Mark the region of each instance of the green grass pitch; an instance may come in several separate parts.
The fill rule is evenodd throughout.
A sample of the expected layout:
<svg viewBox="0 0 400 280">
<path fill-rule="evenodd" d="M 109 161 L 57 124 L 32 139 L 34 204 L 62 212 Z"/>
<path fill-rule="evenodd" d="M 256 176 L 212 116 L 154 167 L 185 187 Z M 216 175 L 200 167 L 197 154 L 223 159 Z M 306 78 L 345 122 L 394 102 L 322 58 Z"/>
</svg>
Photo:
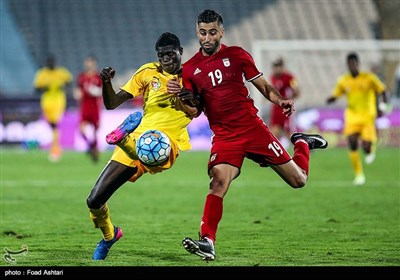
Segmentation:
<svg viewBox="0 0 400 280">
<path fill-rule="evenodd" d="M 1 237 L 0 248 L 3 254 L 0 265 L 5 267 L 32 266 L 75 266 L 84 267 L 107 266 L 217 267 L 226 266 L 262 267 L 383 266 L 400 266 L 400 149 L 378 147 L 376 161 L 370 165 L 364 165 L 367 182 L 362 186 L 352 186 L 353 175 L 346 148 L 331 148 L 311 152 L 309 183 L 303 189 L 292 189 L 269 168 L 262 168 L 246 159 L 240 176 L 232 184 L 224 200 L 224 214 L 218 230 L 216 245 L 216 259 L 211 262 L 206 262 L 184 250 L 180 242 L 186 236 L 197 238 L 200 220 L 209 180 L 206 171 L 208 152 L 183 152 L 172 169 L 156 175 L 145 174 L 137 183 L 127 183 L 116 192 L 109 202 L 113 223 L 123 228 L 124 236 L 114 245 L 105 261 L 92 261 L 91 257 L 96 244 L 101 238 L 100 231 L 93 227 L 86 204 L 86 199 L 98 175 L 111 155 L 110 151 L 103 152 L 98 163 L 92 163 L 85 153 L 66 151 L 59 163 L 49 163 L 46 151 L 1 147 L 0 161 L 1 207 Z M 16 254 L 12 263 L 4 258 L 5 250 L 19 251 L 26 245 L 29 250 L 23 254 Z"/>
</svg>

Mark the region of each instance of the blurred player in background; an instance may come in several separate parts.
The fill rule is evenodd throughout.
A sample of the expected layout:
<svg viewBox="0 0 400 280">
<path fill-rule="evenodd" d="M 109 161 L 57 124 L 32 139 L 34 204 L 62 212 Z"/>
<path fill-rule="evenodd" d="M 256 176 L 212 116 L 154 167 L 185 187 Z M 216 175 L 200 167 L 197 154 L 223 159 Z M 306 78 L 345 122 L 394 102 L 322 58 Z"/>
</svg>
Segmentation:
<svg viewBox="0 0 400 280">
<path fill-rule="evenodd" d="M 270 77 L 271 83 L 279 92 L 283 98 L 295 100 L 300 96 L 300 92 L 297 81 L 293 74 L 291 73 L 285 68 L 285 64 L 283 58 L 277 58 L 272 64 L 272 73 Z M 289 140 L 291 135 L 296 129 L 295 118 L 294 112 L 291 116 L 285 116 L 283 108 L 276 104 L 271 104 L 270 119 L 269 125 L 271 132 L 280 140 L 287 150 L 290 144 Z"/>
<path fill-rule="evenodd" d="M 359 69 L 359 58 L 357 54 L 352 52 L 347 55 L 347 65 L 349 72 L 342 75 L 338 78 L 332 94 L 327 100 L 328 105 L 332 103 L 342 96 L 346 96 L 347 100 L 347 106 L 345 110 L 344 117 L 345 121 L 343 133 L 347 138 L 349 150 L 349 155 L 355 176 L 353 184 L 358 185 L 363 185 L 366 180 L 359 150 L 359 142 L 365 154 L 365 160 L 366 164 L 371 164 L 375 158 L 377 135 L 375 121 L 378 115 L 382 115 L 386 109 L 388 102 L 388 98 L 386 92 L 386 87 L 382 81 L 374 73 L 361 71 Z M 377 98 L 382 99 L 382 104 Z"/>
<path fill-rule="evenodd" d="M 80 73 L 77 78 L 77 85 L 74 92 L 74 98 L 79 102 L 80 113 L 79 130 L 81 135 L 87 144 L 88 148 L 88 153 L 94 162 L 98 162 L 99 155 L 97 139 L 97 135 L 100 122 L 100 115 L 102 107 L 102 81 L 98 74 L 97 59 L 91 55 L 86 58 L 84 62 L 84 71 Z"/>
<path fill-rule="evenodd" d="M 119 126 L 106 136 L 107 143 L 116 145 L 111 158 L 99 176 L 87 199 L 87 203 L 90 213 L 90 217 L 96 228 L 100 228 L 103 238 L 98 244 L 92 257 L 95 260 L 104 260 L 113 244 L 122 237 L 122 228 L 112 225 L 109 208 L 107 202 L 116 190 L 128 181 L 134 182 L 146 173 L 155 174 L 171 168 L 178 156 L 180 151 L 185 151 L 191 149 L 190 139 L 187 127 L 193 117 L 196 117 L 202 112 L 192 105 L 188 106 L 174 95 L 167 93 L 166 84 L 169 79 L 178 79 L 181 74 L 181 56 L 183 52 L 179 38 L 174 34 L 167 32 L 160 35 L 155 45 L 158 62 L 152 62 L 142 65 L 116 94 L 110 81 L 115 76 L 115 70 L 110 67 L 103 68 L 99 74 L 103 82 L 102 94 L 105 107 L 109 110 L 114 109 L 127 100 L 143 95 L 143 118 L 140 112 L 133 113 Z M 150 129 L 157 129 L 163 131 L 169 136 L 171 143 L 171 153 L 168 161 L 160 166 L 146 166 L 139 161 L 135 149 L 136 139 L 140 134 Z"/>
<path fill-rule="evenodd" d="M 293 100 L 282 97 L 276 89 L 266 81 L 262 74 L 257 68 L 253 59 L 249 53 L 240 47 L 221 44 L 221 40 L 224 34 L 223 21 L 221 15 L 212 10 L 204 10 L 198 17 L 196 29 L 201 50 L 184 64 L 182 78 L 185 91 L 180 93 L 181 87 L 177 81 L 169 80 L 167 87 L 168 91 L 178 95 L 181 99 L 199 98 L 213 134 L 211 151 L 208 163 L 208 172 L 210 179 L 209 192 L 206 198 L 200 225 L 200 240 L 194 240 L 188 237 L 183 239 L 182 244 L 187 251 L 201 257 L 205 260 L 212 260 L 216 257 L 214 248 L 218 225 L 222 218 L 223 212 L 223 200 L 233 180 L 239 176 L 244 159 L 247 158 L 257 163 L 262 167 L 270 167 L 289 185 L 294 188 L 302 188 L 308 180 L 310 149 L 325 149 L 329 143 L 319 135 L 309 135 L 301 133 L 295 133 L 291 136 L 291 140 L 294 145 L 294 157 L 290 156 L 278 139 L 274 136 L 260 117 L 243 79 L 253 84 L 267 100 L 282 107 L 285 115 L 290 116 L 295 110 Z"/>
<path fill-rule="evenodd" d="M 69 70 L 64 67 L 57 66 L 55 57 L 53 55 L 49 55 L 46 61 L 46 65 L 38 70 L 35 75 L 33 84 L 35 89 L 41 96 L 41 107 L 42 113 L 46 121 L 50 124 L 52 131 L 52 141 L 49 154 L 49 160 L 54 162 L 60 159 L 62 152 L 62 148 L 60 142 L 60 137 L 59 124 L 65 112 L 67 103 L 66 86 L 72 85 L 73 76 Z"/>
</svg>

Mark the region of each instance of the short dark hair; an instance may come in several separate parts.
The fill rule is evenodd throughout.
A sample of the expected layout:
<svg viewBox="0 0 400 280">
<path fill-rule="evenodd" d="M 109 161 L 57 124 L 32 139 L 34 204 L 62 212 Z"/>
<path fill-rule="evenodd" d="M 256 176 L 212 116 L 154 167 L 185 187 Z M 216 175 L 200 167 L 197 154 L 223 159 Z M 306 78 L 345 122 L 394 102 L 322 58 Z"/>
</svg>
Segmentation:
<svg viewBox="0 0 400 280">
<path fill-rule="evenodd" d="M 198 15 L 198 18 L 197 23 L 207 23 L 216 22 L 219 24 L 223 24 L 223 20 L 221 15 L 215 11 L 210 9 L 206 9 Z"/>
<path fill-rule="evenodd" d="M 165 32 L 163 33 L 162 33 L 156 42 L 155 47 L 156 51 L 160 47 L 171 45 L 177 48 L 180 48 L 181 46 L 179 38 L 174 34 L 169 32 Z"/>
<path fill-rule="evenodd" d="M 357 53 L 353 52 L 352 52 L 348 54 L 347 57 L 347 61 L 352 60 L 360 61 L 359 60 Z"/>
<path fill-rule="evenodd" d="M 273 61 L 272 65 L 275 66 L 282 66 L 284 65 L 284 61 L 282 57 L 279 57 Z"/>
</svg>

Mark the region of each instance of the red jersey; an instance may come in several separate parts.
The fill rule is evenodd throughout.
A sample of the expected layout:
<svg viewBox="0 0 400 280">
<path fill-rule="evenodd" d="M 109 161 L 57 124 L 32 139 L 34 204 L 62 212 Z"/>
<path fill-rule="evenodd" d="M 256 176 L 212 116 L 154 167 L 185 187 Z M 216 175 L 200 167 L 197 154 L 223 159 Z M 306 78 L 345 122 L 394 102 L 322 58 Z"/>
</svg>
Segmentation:
<svg viewBox="0 0 400 280">
<path fill-rule="evenodd" d="M 280 75 L 272 75 L 271 78 L 271 83 L 279 92 L 285 99 L 292 98 L 293 89 L 293 85 L 297 82 L 292 74 L 287 72 L 284 72 Z M 275 104 L 273 104 L 272 109 L 272 113 L 277 113 L 281 115 L 282 115 L 283 110 L 284 109 L 279 106 Z"/>
<path fill-rule="evenodd" d="M 279 75 L 271 75 L 270 80 L 271 78 L 271 83 L 279 92 L 284 98 L 292 98 L 293 92 L 293 87 L 296 86 L 297 82 L 293 75 L 288 72 L 284 72 Z M 283 114 L 283 108 L 275 104 L 271 104 L 271 108 L 270 125 L 277 125 L 283 128 L 287 131 L 290 132 L 294 130 L 294 115 L 287 117 Z"/>
<path fill-rule="evenodd" d="M 263 74 L 255 66 L 254 61 L 250 54 L 241 47 L 233 46 L 227 46 L 222 43 L 220 51 L 210 56 L 204 56 L 200 51 L 185 63 L 183 65 L 183 71 L 182 75 L 184 87 L 198 93 L 204 102 L 204 106 L 203 110 L 209 121 L 210 127 L 216 137 L 233 138 L 252 130 L 257 125 L 264 122 L 258 116 L 258 110 L 255 106 L 244 81 L 250 82 Z"/>
<path fill-rule="evenodd" d="M 91 75 L 84 73 L 80 73 L 77 80 L 77 84 L 81 91 L 82 95 L 80 101 L 81 121 L 86 121 L 91 123 L 98 127 L 99 123 L 100 114 L 102 101 L 102 94 L 101 96 L 102 88 L 102 81 L 97 74 Z"/>
</svg>

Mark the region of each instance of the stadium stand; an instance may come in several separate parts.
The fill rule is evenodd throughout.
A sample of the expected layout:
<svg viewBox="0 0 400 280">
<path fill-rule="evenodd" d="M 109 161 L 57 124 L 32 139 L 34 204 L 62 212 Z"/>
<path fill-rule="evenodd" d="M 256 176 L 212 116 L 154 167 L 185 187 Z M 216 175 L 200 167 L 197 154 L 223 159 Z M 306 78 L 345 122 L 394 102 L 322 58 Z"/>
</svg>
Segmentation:
<svg viewBox="0 0 400 280">
<path fill-rule="evenodd" d="M 228 44 L 237 44 L 251 50 L 252 41 L 257 39 L 280 40 L 327 39 L 371 39 L 376 37 L 375 28 L 379 21 L 374 1 L 293 1 L 261 0 L 243 1 L 239 0 L 221 1 L 202 0 L 196 1 L 183 1 L 179 0 L 163 1 L 159 0 L 137 1 L 116 0 L 111 3 L 107 1 L 76 1 L 72 0 L 60 1 L 41 0 L 37 1 L 23 0 L 14 1 L 4 0 L 14 18 L 18 27 L 24 38 L 37 69 L 50 51 L 58 57 L 59 64 L 66 66 L 74 74 L 78 73 L 83 59 L 89 53 L 95 54 L 99 59 L 100 66 L 113 65 L 121 73 L 131 72 L 134 68 L 149 60 L 154 59 L 153 44 L 158 34 L 167 30 L 177 33 L 181 38 L 185 49 L 184 58 L 188 57 L 199 48 L 194 33 L 194 25 L 198 12 L 206 8 L 212 8 L 221 12 L 224 17 L 227 33 L 224 40 Z"/>
<path fill-rule="evenodd" d="M 111 65 L 117 69 L 118 74 L 113 83 L 115 87 L 121 86 L 138 66 L 150 60 L 155 60 L 154 51 L 154 41 L 162 32 L 169 31 L 177 34 L 181 39 L 184 49 L 183 60 L 189 59 L 198 49 L 198 42 L 195 36 L 195 24 L 198 13 L 207 8 L 214 9 L 220 12 L 224 18 L 225 33 L 224 42 L 228 45 L 240 45 L 254 54 L 254 46 L 257 41 L 277 42 L 294 42 L 299 41 L 400 39 L 398 12 L 400 8 L 400 1 L 370 0 L 333 0 L 327 1 L 295 0 L 291 1 L 283 0 L 168 0 L 117 0 L 113 1 L 97 0 L 66 0 L 62 1 L 44 0 L 1 0 L 1 28 L 2 34 L 0 58 L 1 75 L 0 84 L 0 118 L 3 125 L 17 118 L 24 123 L 39 117 L 39 97 L 33 94 L 32 82 L 34 71 L 40 67 L 48 53 L 53 53 L 57 58 L 58 64 L 66 67 L 76 76 L 82 67 L 82 62 L 89 53 L 98 57 L 100 67 Z M 269 75 L 271 59 L 275 59 L 278 54 L 286 56 L 287 66 L 295 72 L 302 87 L 302 91 L 307 98 L 300 98 L 296 105 L 298 111 L 322 106 L 338 74 L 345 70 L 344 55 L 327 50 L 310 50 L 291 53 L 265 50 L 256 62 L 265 75 Z M 386 78 L 394 75 L 395 62 L 384 70 Z M 71 93 L 67 102 L 69 109 L 76 110 L 76 103 Z M 369 67 L 362 53 L 363 67 Z M 19 85 L 18 91 L 14 90 L 10 85 Z M 5 23 L 8 19 L 13 28 Z M 393 82 L 388 80 L 390 87 Z"/>
</svg>

